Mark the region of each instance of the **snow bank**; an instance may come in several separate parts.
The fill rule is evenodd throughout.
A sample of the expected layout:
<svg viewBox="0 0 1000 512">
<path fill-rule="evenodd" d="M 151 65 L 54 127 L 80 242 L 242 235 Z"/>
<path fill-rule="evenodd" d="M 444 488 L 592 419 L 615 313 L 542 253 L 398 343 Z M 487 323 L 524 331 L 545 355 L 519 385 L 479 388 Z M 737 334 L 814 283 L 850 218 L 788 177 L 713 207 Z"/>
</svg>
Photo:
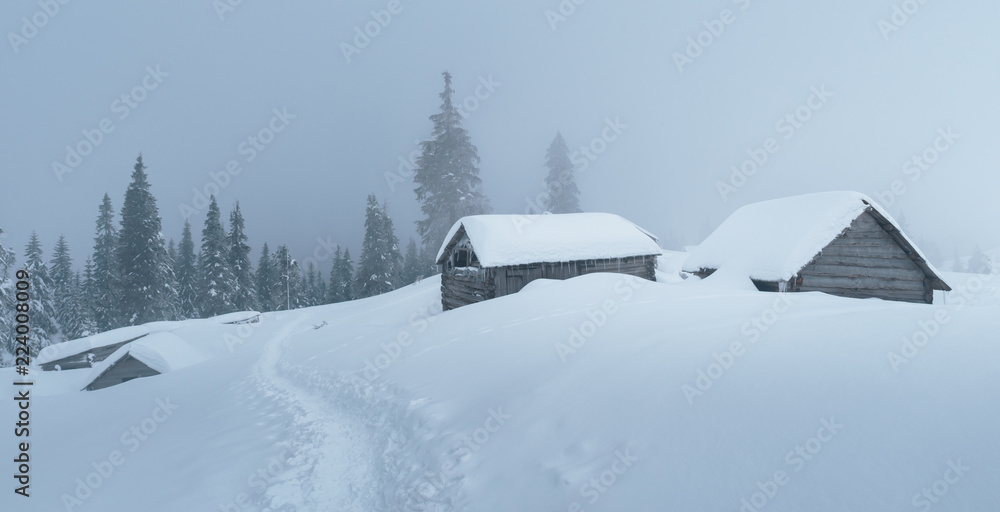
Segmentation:
<svg viewBox="0 0 1000 512">
<path fill-rule="evenodd" d="M 439 262 L 445 250 L 462 227 L 468 236 L 483 267 L 491 267 L 542 262 L 557 262 L 653 255 L 662 253 L 655 236 L 617 215 L 605 213 L 577 213 L 572 214 L 518 215 L 476 215 L 462 218 L 452 227 L 436 257 Z"/>
<path fill-rule="evenodd" d="M 682 268 L 687 272 L 695 272 L 701 269 L 720 269 L 728 265 L 738 264 L 748 271 L 749 278 L 766 281 L 785 281 L 795 275 L 869 207 L 873 208 L 899 229 L 897 224 L 890 215 L 867 196 L 856 192 L 825 192 L 771 200 L 747 205 L 738 209 L 703 242 L 693 250 Z M 926 259 L 904 233 L 903 236 L 926 262 Z M 932 271 L 938 272 L 927 262 Z"/>
</svg>

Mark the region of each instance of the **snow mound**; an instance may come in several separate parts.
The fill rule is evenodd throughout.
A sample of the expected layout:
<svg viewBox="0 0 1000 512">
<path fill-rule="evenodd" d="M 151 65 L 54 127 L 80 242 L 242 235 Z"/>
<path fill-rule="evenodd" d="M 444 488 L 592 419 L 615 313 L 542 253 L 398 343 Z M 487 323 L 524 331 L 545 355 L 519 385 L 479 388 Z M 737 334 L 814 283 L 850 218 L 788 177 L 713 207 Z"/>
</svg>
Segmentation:
<svg viewBox="0 0 1000 512">
<path fill-rule="evenodd" d="M 874 209 L 899 229 L 898 223 L 869 197 L 857 192 L 822 192 L 754 203 L 739 208 L 702 243 L 694 249 L 683 265 L 684 272 L 696 272 L 701 269 L 717 269 L 738 264 L 747 270 L 750 278 L 765 281 L 782 281 L 790 279 L 807 264 L 825 247 L 851 225 L 854 220 L 869 208 Z M 903 237 L 926 262 L 927 259 L 900 230 Z M 928 261 L 929 270 L 939 275 Z"/>
<path fill-rule="evenodd" d="M 519 215 L 480 215 L 464 217 L 453 225 L 435 259 L 439 263 L 447 248 L 457 242 L 463 232 L 467 235 L 483 268 L 542 262 L 557 262 L 653 255 L 659 255 L 661 251 L 654 235 L 617 215 L 605 213 L 576 213 L 571 214 Z"/>
</svg>

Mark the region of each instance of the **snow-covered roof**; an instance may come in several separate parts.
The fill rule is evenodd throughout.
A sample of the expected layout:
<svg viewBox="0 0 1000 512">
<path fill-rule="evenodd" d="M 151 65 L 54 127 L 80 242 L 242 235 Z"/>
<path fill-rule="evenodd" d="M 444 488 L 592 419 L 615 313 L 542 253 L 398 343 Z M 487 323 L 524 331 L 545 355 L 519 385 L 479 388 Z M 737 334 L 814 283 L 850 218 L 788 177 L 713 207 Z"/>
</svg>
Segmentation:
<svg viewBox="0 0 1000 512">
<path fill-rule="evenodd" d="M 97 364 L 92 368 L 88 383 L 93 382 L 124 357 L 130 355 L 158 373 L 164 373 L 196 364 L 207 360 L 208 356 L 192 346 L 181 338 L 169 332 L 155 332 L 138 340 L 125 345 L 121 347 L 103 361 Z"/>
<path fill-rule="evenodd" d="M 606 213 L 575 213 L 570 214 L 518 215 L 480 215 L 464 217 L 453 225 L 437 255 L 436 262 L 441 263 L 445 254 L 467 234 L 482 267 L 492 267 L 543 262 L 556 262 L 652 255 L 659 255 L 661 251 L 653 235 L 620 216 Z"/>
<path fill-rule="evenodd" d="M 261 313 L 256 311 L 242 311 L 238 312 L 228 313 L 211 317 L 210 320 L 222 324 L 253 323 Z"/>
<path fill-rule="evenodd" d="M 703 242 L 694 249 L 683 265 L 684 272 L 696 272 L 703 269 L 736 268 L 746 272 L 751 279 L 766 281 L 784 281 L 792 278 L 824 248 L 842 233 L 866 210 L 878 219 L 896 228 L 891 234 L 903 248 L 917 255 L 914 261 L 933 279 L 940 279 L 939 274 L 902 231 L 889 214 L 867 196 L 857 192 L 824 192 L 771 200 L 747 205 L 738 209 Z"/>
<path fill-rule="evenodd" d="M 124 327 L 73 340 L 47 346 L 40 351 L 38 357 L 35 358 L 34 363 L 41 365 L 67 357 L 76 355 L 96 349 L 129 340 L 157 330 L 169 330 L 178 328 L 180 324 L 176 322 L 154 322 L 141 325 Z"/>
</svg>

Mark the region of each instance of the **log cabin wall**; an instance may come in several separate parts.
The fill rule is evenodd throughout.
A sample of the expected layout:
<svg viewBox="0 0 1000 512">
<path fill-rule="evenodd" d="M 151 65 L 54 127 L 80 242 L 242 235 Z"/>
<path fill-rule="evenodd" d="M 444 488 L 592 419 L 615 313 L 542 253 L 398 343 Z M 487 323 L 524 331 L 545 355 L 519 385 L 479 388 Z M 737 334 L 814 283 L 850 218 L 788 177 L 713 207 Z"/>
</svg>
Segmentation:
<svg viewBox="0 0 1000 512">
<path fill-rule="evenodd" d="M 920 303 L 933 303 L 933 292 L 931 283 L 924 272 L 869 213 L 864 213 L 855 220 L 847 231 L 828 245 L 817 257 L 799 272 L 800 280 L 794 283 L 793 291 L 818 291 L 841 296 L 859 298 L 875 297 L 890 300 Z"/>
<path fill-rule="evenodd" d="M 555 279 L 562 280 L 590 273 L 605 272 L 625 274 L 655 281 L 656 255 L 612 259 L 584 260 L 570 262 L 548 263 L 539 263 L 491 268 L 461 267 L 443 270 L 441 280 L 442 304 L 444 311 L 465 305 L 515 293 L 532 281 L 538 279 Z"/>
<path fill-rule="evenodd" d="M 85 387 L 85 390 L 91 391 L 101 389 L 119 384 L 135 378 L 147 377 L 160 374 L 129 354 L 128 354 L 112 365 Z"/>
</svg>

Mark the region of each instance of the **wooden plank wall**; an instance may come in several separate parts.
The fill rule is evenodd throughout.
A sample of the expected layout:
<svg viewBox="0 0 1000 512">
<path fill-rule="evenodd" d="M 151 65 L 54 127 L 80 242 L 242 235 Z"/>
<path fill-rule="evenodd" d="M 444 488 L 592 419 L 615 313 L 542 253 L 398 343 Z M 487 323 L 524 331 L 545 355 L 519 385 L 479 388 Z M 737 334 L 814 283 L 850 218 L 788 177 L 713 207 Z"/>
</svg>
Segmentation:
<svg viewBox="0 0 1000 512">
<path fill-rule="evenodd" d="M 809 264 L 800 271 L 801 283 L 795 284 L 794 291 L 819 291 L 835 295 L 860 298 L 875 297 L 890 300 L 923 303 L 932 303 L 933 294 L 925 273 L 913 262 L 891 236 L 867 212 L 857 218 L 847 232 L 832 242 Z"/>
<path fill-rule="evenodd" d="M 617 259 L 587 260 L 557 263 L 541 263 L 484 269 L 472 268 L 459 268 L 443 272 L 441 289 L 443 310 L 447 310 L 473 303 L 518 292 L 526 285 L 536 279 L 557 279 L 562 280 L 590 273 L 604 272 L 628 274 L 655 282 L 656 255 Z"/>
<path fill-rule="evenodd" d="M 116 385 L 131 379 L 158 375 L 159 373 L 131 356 L 127 354 L 90 383 L 85 389 L 89 391 L 100 389 Z"/>
</svg>

